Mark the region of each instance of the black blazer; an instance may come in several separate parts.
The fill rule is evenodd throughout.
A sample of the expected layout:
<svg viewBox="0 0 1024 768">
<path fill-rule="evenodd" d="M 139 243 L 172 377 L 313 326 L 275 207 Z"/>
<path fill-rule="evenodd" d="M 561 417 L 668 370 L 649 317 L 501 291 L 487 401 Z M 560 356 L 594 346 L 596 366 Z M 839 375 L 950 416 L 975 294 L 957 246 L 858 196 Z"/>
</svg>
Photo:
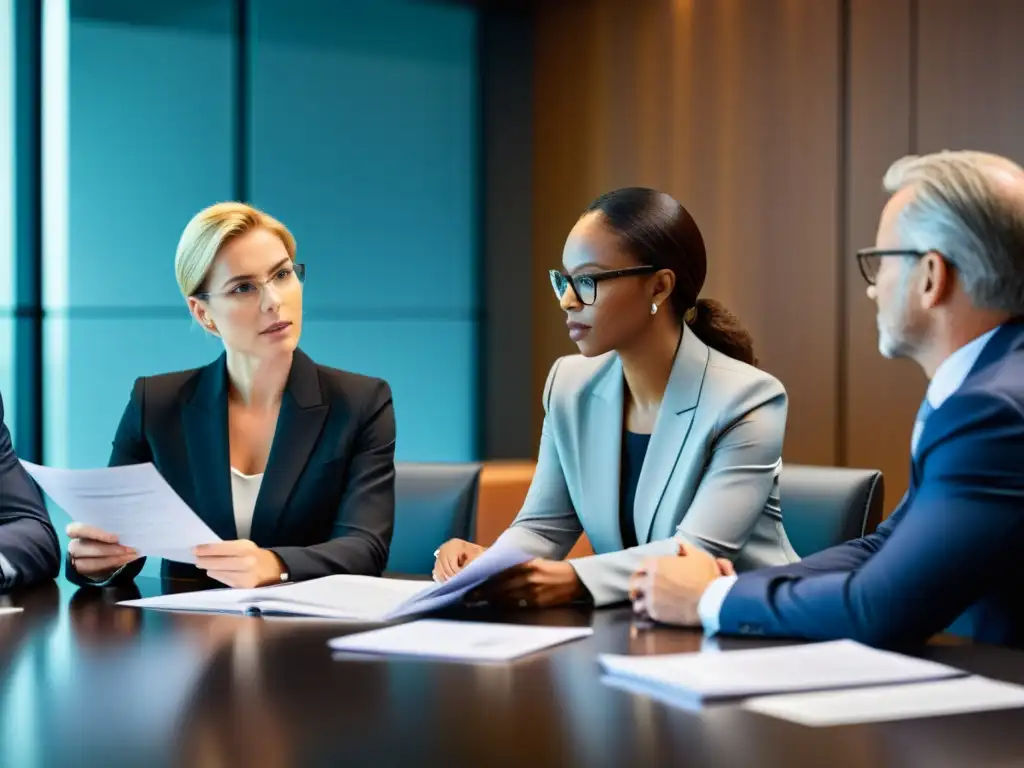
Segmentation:
<svg viewBox="0 0 1024 768">
<path fill-rule="evenodd" d="M 3 404 L 0 398 L 0 553 L 14 571 L 10 573 L 0 561 L 0 588 L 8 588 L 55 578 L 59 572 L 61 554 L 57 537 L 43 501 L 42 495 L 20 462 L 14 450 L 9 431 L 5 425 Z"/>
<path fill-rule="evenodd" d="M 255 506 L 250 537 L 258 546 L 275 551 L 295 581 L 342 573 L 379 576 L 387 563 L 394 519 L 394 469 L 395 421 L 390 387 L 385 381 L 317 365 L 300 350 L 295 350 L 271 450 Z M 109 464 L 113 466 L 152 462 L 173 489 L 223 540 L 237 539 L 231 489 L 228 429 L 228 379 L 224 354 L 213 363 L 198 369 L 137 379 L 115 436 Z M 190 565 L 164 561 L 162 575 L 192 579 L 206 574 Z M 141 558 L 118 572 L 110 581 L 134 578 L 143 567 Z M 95 584 L 78 574 L 68 559 L 66 575 L 77 584 Z"/>
</svg>

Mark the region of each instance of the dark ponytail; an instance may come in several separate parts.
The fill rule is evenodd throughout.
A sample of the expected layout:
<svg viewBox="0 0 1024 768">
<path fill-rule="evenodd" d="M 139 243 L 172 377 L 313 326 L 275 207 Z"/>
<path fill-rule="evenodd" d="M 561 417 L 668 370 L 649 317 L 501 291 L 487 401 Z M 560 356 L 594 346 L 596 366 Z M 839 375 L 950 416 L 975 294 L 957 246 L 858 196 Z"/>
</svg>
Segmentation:
<svg viewBox="0 0 1024 768">
<path fill-rule="evenodd" d="M 730 357 L 753 366 L 759 364 L 754 353 L 752 336 L 740 323 L 737 317 L 720 302 L 713 299 L 698 299 L 695 304 L 693 319 L 688 322 L 691 331 L 707 345 Z"/>
<path fill-rule="evenodd" d="M 681 204 L 669 195 L 647 188 L 631 187 L 616 190 L 603 195 L 589 205 L 584 214 L 597 211 L 603 215 L 606 223 L 620 238 L 623 244 L 641 264 L 672 270 L 677 281 L 669 300 L 675 316 L 687 325 L 708 346 L 730 357 L 752 365 L 756 364 L 751 335 L 742 327 L 736 317 L 719 302 L 711 299 L 697 299 L 706 277 L 707 261 L 703 238 L 692 216 Z"/>
</svg>

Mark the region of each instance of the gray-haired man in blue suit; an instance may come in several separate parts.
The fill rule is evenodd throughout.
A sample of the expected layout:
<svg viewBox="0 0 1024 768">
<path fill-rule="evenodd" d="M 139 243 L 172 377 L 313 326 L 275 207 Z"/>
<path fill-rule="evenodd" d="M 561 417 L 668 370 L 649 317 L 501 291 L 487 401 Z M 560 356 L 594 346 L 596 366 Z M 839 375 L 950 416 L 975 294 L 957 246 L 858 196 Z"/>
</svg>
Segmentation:
<svg viewBox="0 0 1024 768">
<path fill-rule="evenodd" d="M 878 646 L 917 645 L 943 629 L 984 642 L 1024 647 L 1024 577 L 1018 561 L 1024 548 L 1024 169 L 1004 158 L 977 152 L 945 152 L 896 162 L 885 177 L 885 186 L 892 196 L 882 215 L 875 246 L 857 254 L 871 300 L 876 302 L 881 354 L 915 360 L 931 380 L 909 447 L 911 484 L 901 504 L 874 534 L 817 553 L 799 563 L 738 574 L 692 546 L 679 557 L 650 562 L 633 577 L 634 608 L 669 623 L 702 626 L 711 633 L 827 639 L 850 638 Z"/>
</svg>

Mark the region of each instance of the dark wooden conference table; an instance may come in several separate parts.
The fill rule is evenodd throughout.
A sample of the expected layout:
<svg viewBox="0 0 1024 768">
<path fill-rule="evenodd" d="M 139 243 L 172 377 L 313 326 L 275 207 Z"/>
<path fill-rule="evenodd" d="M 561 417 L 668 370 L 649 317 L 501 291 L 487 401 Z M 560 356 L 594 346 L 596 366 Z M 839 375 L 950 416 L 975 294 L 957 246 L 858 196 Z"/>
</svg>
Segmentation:
<svg viewBox="0 0 1024 768">
<path fill-rule="evenodd" d="M 80 590 L 63 581 L 0 597 L 0 605 L 22 606 L 25 612 L 0 615 L 0 766 L 15 768 L 42 766 L 250 766 L 261 768 L 352 765 L 471 766 L 788 766 L 871 767 L 1024 765 L 1024 710 L 833 728 L 809 728 L 747 712 L 729 703 L 694 712 L 676 709 L 602 684 L 595 655 L 600 652 L 643 654 L 711 650 L 698 631 L 637 627 L 627 608 L 503 612 L 493 609 L 454 609 L 446 618 L 594 627 L 594 636 L 509 664 L 481 665 L 387 658 L 342 661 L 332 658 L 326 640 L 361 628 L 318 620 L 153 612 L 117 606 L 115 601 L 194 587 L 141 577 L 133 588 Z M 1003 648 L 939 643 L 929 647 L 924 655 L 980 674 L 1024 684 L 1024 653 Z M 755 640 L 718 642 L 723 650 L 757 645 Z"/>
</svg>

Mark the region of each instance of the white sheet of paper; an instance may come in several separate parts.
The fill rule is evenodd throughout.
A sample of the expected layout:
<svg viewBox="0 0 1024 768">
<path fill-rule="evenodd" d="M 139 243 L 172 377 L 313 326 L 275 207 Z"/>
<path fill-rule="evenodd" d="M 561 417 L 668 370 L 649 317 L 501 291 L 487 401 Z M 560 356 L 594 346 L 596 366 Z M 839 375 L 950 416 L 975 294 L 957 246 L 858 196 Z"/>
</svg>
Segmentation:
<svg viewBox="0 0 1024 768">
<path fill-rule="evenodd" d="M 430 589 L 424 591 L 392 611 L 389 618 L 397 618 L 424 613 L 457 603 L 463 596 L 505 570 L 532 560 L 534 556 L 516 548 L 499 545 L 492 546 L 447 582 L 434 584 Z"/>
<path fill-rule="evenodd" d="M 106 468 L 77 470 L 46 467 L 22 460 L 22 465 L 53 501 L 74 520 L 118 535 L 121 544 L 135 548 L 143 555 L 190 563 L 195 563 L 191 549 L 200 544 L 222 541 L 185 503 L 163 478 L 152 463 Z"/>
<path fill-rule="evenodd" d="M 600 655 L 598 660 L 609 674 L 638 679 L 650 684 L 682 689 L 698 699 L 730 698 L 772 693 L 804 691 L 939 679 L 966 674 L 952 667 L 891 652 L 874 649 L 850 640 L 840 640 L 800 645 L 727 651 L 710 654 L 697 653 L 641 656 Z"/>
<path fill-rule="evenodd" d="M 427 657 L 454 660 L 477 661 L 506 661 L 556 645 L 592 635 L 592 628 L 581 628 L 516 625 L 438 620 L 421 620 L 382 629 L 359 633 L 329 640 L 329 646 L 333 651 Z"/>
<path fill-rule="evenodd" d="M 919 718 L 1024 707 L 1024 687 L 971 675 L 963 678 L 890 686 L 884 686 L 838 691 L 768 696 L 749 699 L 742 704 L 743 708 L 759 713 L 813 727 L 842 725 Z"/>
</svg>

